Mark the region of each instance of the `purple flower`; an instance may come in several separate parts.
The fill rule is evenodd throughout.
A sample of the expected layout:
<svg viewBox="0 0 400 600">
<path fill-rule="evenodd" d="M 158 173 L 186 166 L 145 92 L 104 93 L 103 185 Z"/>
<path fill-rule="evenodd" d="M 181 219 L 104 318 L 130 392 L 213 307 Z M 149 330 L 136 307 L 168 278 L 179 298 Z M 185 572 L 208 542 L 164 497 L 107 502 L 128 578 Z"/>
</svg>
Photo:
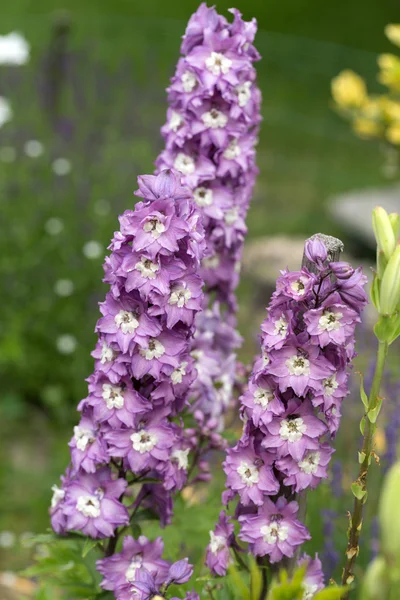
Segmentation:
<svg viewBox="0 0 400 600">
<path fill-rule="evenodd" d="M 243 515 L 238 518 L 241 525 L 240 539 L 249 542 L 251 551 L 257 556 L 263 556 L 268 555 L 271 563 L 279 562 L 284 556 L 289 557 L 293 556 L 296 548 L 310 538 L 308 531 L 296 518 L 299 505 L 295 502 L 288 502 L 281 496 L 275 504 L 268 497 L 255 515 Z"/>
<path fill-rule="evenodd" d="M 96 424 L 90 411 L 83 414 L 79 424 L 74 427 L 74 435 L 69 444 L 71 451 L 71 458 L 73 467 L 75 471 L 81 469 L 89 473 L 95 473 L 97 466 L 109 462 L 109 457 L 107 451 L 107 446 L 104 440 L 100 426 Z"/>
<path fill-rule="evenodd" d="M 126 536 L 123 541 L 122 551 L 111 556 L 97 561 L 96 568 L 103 576 L 103 580 L 100 585 L 103 589 L 115 592 L 124 591 L 129 592 L 131 588 L 131 584 L 135 581 L 139 570 L 146 569 L 154 578 L 157 585 L 161 585 L 166 579 L 169 568 L 169 563 L 161 558 L 164 547 L 163 540 L 159 537 L 151 543 L 145 536 L 141 536 L 136 540 L 130 536 Z"/>
<path fill-rule="evenodd" d="M 165 583 L 168 586 L 172 584 L 184 584 L 189 580 L 193 573 L 193 566 L 188 563 L 188 559 L 186 558 L 173 563 L 169 568 L 168 573 L 166 578 Z"/>
<path fill-rule="evenodd" d="M 327 466 L 330 460 L 333 450 L 328 444 L 321 444 L 316 450 L 307 450 L 300 460 L 295 460 L 292 456 L 288 455 L 276 461 L 276 468 L 287 476 L 284 481 L 285 486 L 292 486 L 297 493 L 308 488 L 315 488 L 322 480 L 327 478 Z"/>
<path fill-rule="evenodd" d="M 210 531 L 210 542 L 207 548 L 206 564 L 211 571 L 213 575 L 224 576 L 231 561 L 230 548 L 233 544 L 234 540 L 234 527 L 232 523 L 230 523 L 224 511 L 221 511 L 218 522 L 215 527 L 214 531 Z"/>
<path fill-rule="evenodd" d="M 304 600 L 310 600 L 314 597 L 316 593 L 324 588 L 324 576 L 322 570 L 322 565 L 317 553 L 314 560 L 312 559 L 305 553 L 298 562 L 298 566 L 302 566 L 306 565 L 306 573 L 303 582 L 304 594 L 303 596 Z"/>
<path fill-rule="evenodd" d="M 126 488 L 127 482 L 123 479 L 112 480 L 110 468 L 102 468 L 93 474 L 89 474 L 81 472 L 66 485 L 65 492 L 65 497 L 63 501 L 63 512 L 66 517 L 66 530 L 79 530 L 90 537 L 95 538 L 100 538 L 113 536 L 115 527 L 129 524 L 129 517 L 127 509 L 123 506 L 119 500 Z"/>
<path fill-rule="evenodd" d="M 270 377 L 261 376 L 256 379 L 249 382 L 248 389 L 241 398 L 242 407 L 246 407 L 245 411 L 248 417 L 251 418 L 256 427 L 260 427 L 262 424 L 267 425 L 276 416 L 278 416 L 285 412 L 285 407 L 279 396 L 279 391 L 274 380 Z"/>
<path fill-rule="evenodd" d="M 355 311 L 342 303 L 339 294 L 333 294 L 324 302 L 320 308 L 307 311 L 304 315 L 304 320 L 307 326 L 307 331 L 312 336 L 316 336 L 311 340 L 322 348 L 331 343 L 338 345 L 345 345 L 350 338 L 354 335 L 354 330 L 356 323 L 360 322 L 360 317 Z"/>
<path fill-rule="evenodd" d="M 297 301 L 303 301 L 308 299 L 312 293 L 317 278 L 305 268 L 300 271 L 295 272 L 281 271 L 282 275 L 277 281 L 277 292 L 282 294 Z"/>
<path fill-rule="evenodd" d="M 313 263 L 322 269 L 325 261 L 326 261 L 328 254 L 326 247 L 322 240 L 317 238 L 307 240 L 306 244 L 304 249 L 306 257 Z"/>
</svg>

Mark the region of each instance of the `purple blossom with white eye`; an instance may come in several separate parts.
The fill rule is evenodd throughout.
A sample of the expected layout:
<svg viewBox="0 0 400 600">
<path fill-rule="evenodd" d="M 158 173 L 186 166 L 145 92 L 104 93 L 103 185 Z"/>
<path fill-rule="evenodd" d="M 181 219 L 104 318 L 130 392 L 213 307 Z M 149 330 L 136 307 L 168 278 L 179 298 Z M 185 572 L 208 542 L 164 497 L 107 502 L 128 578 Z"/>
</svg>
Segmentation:
<svg viewBox="0 0 400 600">
<path fill-rule="evenodd" d="M 99 424 L 95 422 L 93 415 L 90 410 L 84 412 L 78 425 L 74 427 L 74 434 L 69 444 L 71 451 L 71 459 L 74 470 L 77 471 L 80 469 L 89 473 L 95 473 L 98 465 L 108 463 L 109 459 L 107 449 L 107 445 L 103 437 L 103 433 Z"/>
<path fill-rule="evenodd" d="M 334 293 L 318 308 L 307 311 L 304 315 L 304 320 L 306 324 L 308 333 L 312 336 L 313 343 L 317 344 L 322 348 L 331 343 L 343 346 L 353 336 L 356 323 L 360 322 L 360 317 L 355 311 L 342 303 L 339 294 Z"/>
<path fill-rule="evenodd" d="M 322 590 L 324 587 L 324 575 L 322 569 L 322 565 L 317 553 L 313 559 L 306 554 L 304 554 L 298 562 L 298 566 L 302 566 L 306 565 L 306 571 L 303 582 L 304 593 L 303 596 L 303 600 L 312 600 L 318 591 Z"/>
<path fill-rule="evenodd" d="M 316 281 L 316 276 L 308 271 L 305 267 L 302 270 L 297 272 L 283 271 L 281 276 L 277 281 L 277 288 L 275 293 L 276 295 L 281 294 L 296 301 L 303 301 L 309 299 L 312 294 Z"/>
<path fill-rule="evenodd" d="M 249 382 L 248 388 L 241 398 L 242 407 L 245 413 L 252 421 L 256 427 L 270 423 L 274 417 L 278 416 L 285 412 L 285 406 L 283 402 L 280 398 L 279 390 L 275 382 L 271 376 L 261 376 L 256 379 Z"/>
<path fill-rule="evenodd" d="M 215 527 L 214 531 L 210 531 L 210 542 L 207 548 L 206 564 L 214 576 L 215 575 L 224 576 L 229 565 L 232 561 L 230 549 L 234 544 L 234 526 L 229 520 L 225 512 L 221 511 L 218 522 Z"/>
<path fill-rule="evenodd" d="M 289 502 L 281 496 L 276 503 L 267 498 L 256 514 L 244 515 L 239 517 L 241 528 L 239 539 L 249 542 L 251 551 L 257 556 L 268 556 L 271 563 L 279 562 L 284 556 L 289 557 L 293 556 L 296 548 L 310 538 L 308 531 L 296 518 L 299 505 L 295 502 Z"/>
<path fill-rule="evenodd" d="M 276 461 L 276 468 L 282 473 L 286 475 L 283 481 L 286 486 L 292 486 L 297 493 L 308 488 L 314 489 L 322 480 L 327 478 L 327 467 L 330 461 L 333 450 L 328 444 L 320 444 L 317 449 L 306 451 L 300 460 L 295 459 L 289 455 L 283 457 Z"/>
</svg>

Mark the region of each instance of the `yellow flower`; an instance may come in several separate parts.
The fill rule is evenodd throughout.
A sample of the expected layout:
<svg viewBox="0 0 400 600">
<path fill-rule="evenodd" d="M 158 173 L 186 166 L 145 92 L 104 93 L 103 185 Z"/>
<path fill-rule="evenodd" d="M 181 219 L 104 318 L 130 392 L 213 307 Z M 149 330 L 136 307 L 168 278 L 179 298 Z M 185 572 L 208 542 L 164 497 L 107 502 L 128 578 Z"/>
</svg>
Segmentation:
<svg viewBox="0 0 400 600">
<path fill-rule="evenodd" d="M 335 101 L 340 107 L 353 108 L 359 108 L 367 96 L 367 92 L 364 80 L 354 72 L 350 70 L 345 70 L 340 73 L 333 79 L 331 84 L 332 94 Z"/>
<path fill-rule="evenodd" d="M 398 24 L 388 24 L 385 28 L 385 34 L 390 41 L 395 45 L 400 47 L 400 25 Z"/>
<path fill-rule="evenodd" d="M 392 54 L 381 54 L 378 58 L 378 64 L 381 70 L 378 76 L 378 81 L 383 84 L 387 86 L 396 90 L 400 90 L 400 59 L 396 56 Z"/>
<path fill-rule="evenodd" d="M 353 128 L 356 134 L 363 138 L 367 138 L 374 137 L 379 135 L 381 131 L 380 125 L 375 121 L 367 118 L 359 117 L 354 120 L 353 124 Z"/>
<path fill-rule="evenodd" d="M 400 121 L 400 101 L 394 101 L 390 99 L 386 96 L 381 96 L 381 105 L 384 116 L 387 121 Z"/>
<path fill-rule="evenodd" d="M 386 133 L 386 137 L 389 142 L 395 145 L 400 145 L 400 122 L 396 122 L 398 123 L 394 123 L 387 128 Z"/>
</svg>

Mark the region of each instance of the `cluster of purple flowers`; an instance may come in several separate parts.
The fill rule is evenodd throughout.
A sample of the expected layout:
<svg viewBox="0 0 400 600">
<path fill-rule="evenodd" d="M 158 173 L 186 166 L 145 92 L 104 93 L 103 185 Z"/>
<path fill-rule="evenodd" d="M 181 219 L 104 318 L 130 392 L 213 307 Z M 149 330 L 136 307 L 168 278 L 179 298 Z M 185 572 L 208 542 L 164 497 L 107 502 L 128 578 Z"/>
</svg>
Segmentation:
<svg viewBox="0 0 400 600">
<path fill-rule="evenodd" d="M 354 330 L 366 301 L 364 289 L 366 278 L 360 269 L 354 270 L 345 262 L 330 262 L 325 244 L 318 238 L 307 241 L 305 251 L 311 270 L 304 267 L 298 272 L 283 271 L 269 305 L 267 318 L 262 325 L 262 354 L 255 363 L 247 391 L 241 398 L 241 409 L 244 425 L 242 436 L 236 446 L 228 451 L 224 465 L 227 488 L 223 495 L 224 505 L 239 496 L 235 516 L 240 524 L 239 539 L 249 543 L 249 549 L 255 556 L 266 556 L 271 563 L 279 562 L 285 557 L 292 557 L 299 546 L 310 537 L 306 527 L 299 521 L 296 494 L 310 488 L 315 488 L 327 474 L 327 467 L 333 450 L 325 439 L 335 434 L 339 426 L 342 400 L 348 393 L 348 366 L 354 356 Z M 232 537 L 232 528 L 223 512 L 208 549 L 207 564 L 215 574 L 224 574 L 229 560 L 229 547 L 237 543 Z"/>
<path fill-rule="evenodd" d="M 246 229 L 245 220 L 256 176 L 255 153 L 260 115 L 260 92 L 256 84 L 256 72 L 252 63 L 260 58 L 253 44 L 257 28 L 256 21 L 244 22 L 236 9 L 230 9 L 234 16 L 232 23 L 203 3 L 189 21 L 181 48 L 182 55 L 168 91 L 169 106 L 166 125 L 161 129 L 167 146 L 156 161 L 158 169 L 175 168 L 182 173 L 184 183 L 193 191 L 194 199 L 202 214 L 207 250 L 202 262 L 201 275 L 205 282 L 205 311 L 196 319 L 196 335 L 192 349 L 199 375 L 192 387 L 193 406 L 207 418 L 218 419 L 221 427 L 221 415 L 230 403 L 235 377 L 235 351 L 241 340 L 236 331 L 236 307 L 235 290 L 238 284 L 240 263 Z"/>
<path fill-rule="evenodd" d="M 182 186 L 180 175 L 166 169 L 156 176 L 146 175 L 138 178 L 139 190 L 135 193 L 143 199 L 120 217 L 120 230 L 116 232 L 110 246 L 111 253 L 105 263 L 105 281 L 111 287 L 100 307 L 102 315 L 97 324 L 98 342 L 94 352 L 95 370 L 88 380 L 88 396 L 79 403 L 81 419 L 70 442 L 71 462 L 60 488 L 55 486 L 51 510 L 52 526 L 57 533 L 77 530 L 93 538 L 103 538 L 115 536 L 117 528 L 127 526 L 130 520 L 129 509 L 149 506 L 158 513 L 162 524 L 169 523 L 172 509 L 171 492 L 181 488 L 187 479 L 188 455 L 193 446 L 192 436 L 185 431 L 177 418 L 187 402 L 188 390 L 195 377 L 194 361 L 190 354 L 190 340 L 193 334 L 195 314 L 202 308 L 202 281 L 198 273 L 205 247 L 200 215 L 187 188 Z M 129 486 L 134 483 L 143 484 L 135 499 Z"/>
</svg>

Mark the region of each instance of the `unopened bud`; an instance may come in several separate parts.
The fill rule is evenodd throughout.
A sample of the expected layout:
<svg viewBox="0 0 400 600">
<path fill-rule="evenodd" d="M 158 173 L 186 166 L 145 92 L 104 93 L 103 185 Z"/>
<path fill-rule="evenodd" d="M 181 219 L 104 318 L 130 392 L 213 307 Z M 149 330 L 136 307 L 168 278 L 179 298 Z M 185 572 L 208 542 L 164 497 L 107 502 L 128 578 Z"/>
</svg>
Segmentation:
<svg viewBox="0 0 400 600">
<path fill-rule="evenodd" d="M 395 561 L 400 560 L 400 515 L 399 511 L 400 485 L 400 462 L 396 462 L 390 469 L 387 474 L 384 482 L 379 505 L 379 520 L 381 536 L 381 543 L 383 554 Z"/>
<path fill-rule="evenodd" d="M 393 232 L 396 240 L 398 240 L 400 233 L 400 215 L 397 213 L 390 213 L 389 215 L 389 219 L 392 226 Z"/>
<path fill-rule="evenodd" d="M 372 217 L 372 224 L 379 251 L 382 250 L 387 260 L 389 260 L 395 249 L 396 245 L 396 239 L 389 216 L 383 207 L 378 206 L 373 210 Z"/>
<path fill-rule="evenodd" d="M 400 303 L 400 244 L 393 253 L 387 265 L 382 278 L 380 292 L 380 313 L 384 315 L 392 315 Z"/>
<path fill-rule="evenodd" d="M 378 556 L 369 565 L 364 577 L 360 596 L 360 600 L 380 600 L 384 598 L 388 598 L 389 586 L 388 570 L 384 557 Z"/>
</svg>

